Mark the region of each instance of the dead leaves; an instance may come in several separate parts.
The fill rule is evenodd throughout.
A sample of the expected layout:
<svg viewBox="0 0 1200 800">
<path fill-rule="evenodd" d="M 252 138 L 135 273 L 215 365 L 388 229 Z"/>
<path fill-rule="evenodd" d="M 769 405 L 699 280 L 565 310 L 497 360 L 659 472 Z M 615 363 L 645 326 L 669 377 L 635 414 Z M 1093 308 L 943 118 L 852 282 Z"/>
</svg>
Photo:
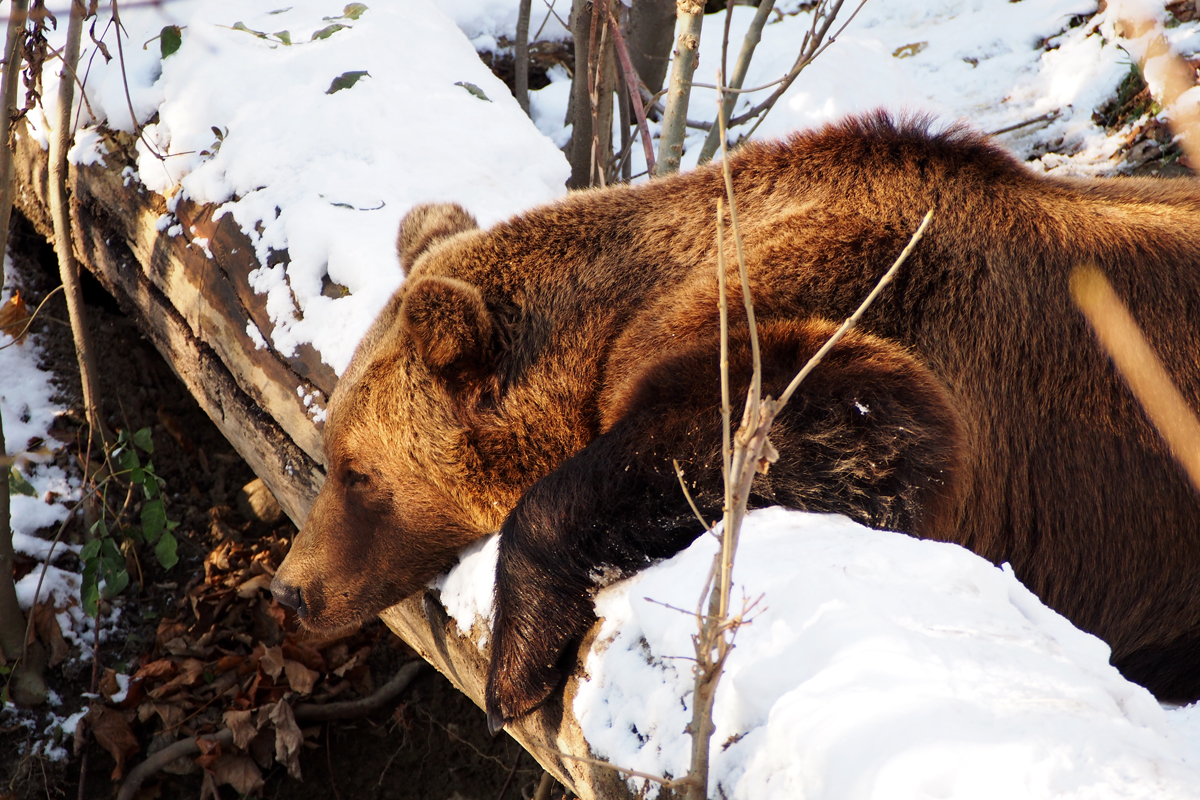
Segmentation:
<svg viewBox="0 0 1200 800">
<path fill-rule="evenodd" d="M 300 755 L 306 736 L 315 736 L 319 728 L 301 730 L 291 707 L 301 697 L 307 702 L 326 702 L 350 692 L 369 694 L 373 688 L 368 661 L 374 642 L 387 632 L 381 628 L 334 639 L 306 638 L 285 628 L 291 612 L 276 604 L 269 592 L 270 580 L 286 549 L 286 541 L 269 536 L 247 544 L 234 537 L 221 539 L 204 563 L 204 575 L 186 586 L 175 615 L 160 619 L 153 651 L 144 655 L 130 679 L 121 707 L 130 709 L 126 718 L 121 711 L 105 707 L 107 728 L 95 735 L 108 737 L 102 745 L 116 756 L 120 770 L 136 742 L 128 723 L 134 722 L 156 740 L 153 749 L 185 737 L 198 737 L 227 728 L 233 740 L 223 746 L 202 738 L 202 754 L 179 765 L 205 770 L 203 796 L 218 797 L 217 786 L 230 785 L 242 795 L 261 789 L 264 771 L 277 761 L 295 778 L 301 777 Z M 120 698 L 118 677 L 108 669 L 101 682 L 102 697 Z M 126 722 L 123 732 L 117 720 Z"/>
<path fill-rule="evenodd" d="M 214 781 L 219 785 L 227 784 L 231 786 L 242 796 L 255 792 L 263 786 L 263 777 L 260 769 L 253 759 L 245 755 L 221 755 L 215 762 L 212 769 Z"/>
<path fill-rule="evenodd" d="M 111 779 L 115 781 L 122 779 L 126 758 L 140 751 L 140 746 L 131 728 L 129 719 L 124 713 L 96 703 L 89 710 L 85 718 L 88 728 L 99 745 L 111 754 L 116 763 Z"/>
<path fill-rule="evenodd" d="M 303 741 L 303 736 L 297 724 L 290 705 L 285 702 L 281 701 L 273 705 L 269 713 L 269 718 L 275 727 L 275 758 L 280 763 L 286 765 L 289 775 L 294 778 L 300 779 L 299 751 Z"/>
<path fill-rule="evenodd" d="M 18 343 L 23 341 L 30 314 L 28 307 L 21 297 L 19 290 L 14 292 L 12 297 L 0 305 L 0 331 L 14 338 Z"/>
</svg>

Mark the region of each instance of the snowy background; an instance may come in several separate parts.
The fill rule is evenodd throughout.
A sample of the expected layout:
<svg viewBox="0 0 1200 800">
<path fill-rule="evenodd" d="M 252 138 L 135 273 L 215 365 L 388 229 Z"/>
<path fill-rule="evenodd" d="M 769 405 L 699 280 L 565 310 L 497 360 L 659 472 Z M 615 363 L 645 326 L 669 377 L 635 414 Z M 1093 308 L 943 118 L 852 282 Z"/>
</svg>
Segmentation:
<svg viewBox="0 0 1200 800">
<path fill-rule="evenodd" d="M 402 278 L 393 248 L 398 220 L 417 201 L 458 200 L 486 224 L 562 195 L 569 168 L 560 151 L 569 82 L 564 68 L 552 69 L 550 86 L 533 93 L 531 121 L 475 54 L 514 34 L 516 0 L 377 0 L 353 15 L 340 1 L 181 0 L 123 11 L 128 104 L 116 59 L 109 65 L 87 48 L 87 101 L 72 158 L 88 162 L 105 157 L 91 124 L 142 133 L 135 179 L 166 196 L 216 204 L 250 235 L 264 264 L 268 252 L 287 250 L 287 261 L 253 274 L 254 287 L 267 296 L 273 327 L 260 335 L 285 356 L 307 341 L 340 373 L 370 321 Z M 1164 709 L 1107 665 L 1107 647 L 1046 609 L 1010 575 L 959 548 L 864 529 L 841 519 L 770 510 L 751 516 L 736 571 L 737 591 L 763 600 L 741 632 L 718 698 L 713 777 L 730 798 L 1200 797 L 1200 710 Z M 869 107 L 925 111 L 990 132 L 1050 114 L 1055 117 L 998 137 L 1038 170 L 1093 174 L 1115 173 L 1127 131 L 1106 132 L 1092 120 L 1146 45 L 1117 36 L 1115 3 L 1098 15 L 1091 0 L 870 0 L 845 32 L 786 93 L 756 135 L 771 137 Z M 694 608 L 714 545 L 707 536 L 679 556 L 603 592 L 597 600 L 605 631 L 585 662 L 589 680 L 578 693 L 574 709 L 598 754 L 640 771 L 681 775 L 686 766 L 691 618 L 660 605 Z M 36 342 L 0 350 L 0 396 L 10 452 L 44 434 L 54 413 L 48 381 L 36 369 Z M 466 630 L 488 615 L 494 538 L 474 547 L 442 584 L 445 602 Z M 810 20 L 797 0 L 780 0 L 745 84 L 764 85 L 788 69 Z M 77 493 L 65 476 L 48 467 L 23 467 L 42 498 L 16 498 L 17 549 L 41 548 L 31 534 L 65 513 L 43 499 Z M 707 17 L 696 81 L 713 83 L 720 58 L 720 17 Z M 50 67 L 45 74 L 46 115 L 32 113 L 33 135 L 45 142 L 57 81 Z M 566 35 L 544 3 L 535 3 L 532 28 L 551 38 Z M 163 60 L 155 37 L 166 24 L 182 26 L 181 49 Z M 1170 27 L 1171 43 L 1185 51 L 1200 49 L 1196 23 Z M 689 117 L 712 118 L 716 99 L 697 89 Z M 732 25 L 736 44 L 753 11 L 738 7 Z M 324 276 L 349 290 L 336 300 L 320 294 Z M 174 235 L 192 237 L 168 213 L 159 224 Z M 352 86 L 330 93 L 335 78 L 365 72 Z M 64 572 L 53 585 L 68 594 L 78 582 Z M 1141 2 L 1142 11 L 1165 19 L 1161 3 Z M 693 163 L 703 133 L 687 140 Z"/>
</svg>

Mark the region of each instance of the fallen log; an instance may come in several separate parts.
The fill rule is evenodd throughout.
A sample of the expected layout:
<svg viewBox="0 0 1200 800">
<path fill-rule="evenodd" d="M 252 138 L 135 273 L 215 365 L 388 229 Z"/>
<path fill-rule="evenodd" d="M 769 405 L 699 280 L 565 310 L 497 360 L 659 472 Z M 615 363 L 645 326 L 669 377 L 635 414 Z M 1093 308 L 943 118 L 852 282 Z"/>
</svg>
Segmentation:
<svg viewBox="0 0 1200 800">
<path fill-rule="evenodd" d="M 229 214 L 215 219 L 217 209 L 182 199 L 175 203 L 141 185 L 136 176 L 133 138 L 125 134 L 105 132 L 105 162 L 71 167 L 68 183 L 77 257 L 110 293 L 156 347 L 224 435 L 271 490 L 293 522 L 302 524 L 323 481 L 319 414 L 337 378 L 312 347 L 303 346 L 290 358 L 266 346 L 252 332 L 271 329 L 264 298 L 250 287 L 250 272 L 260 267 L 252 243 Z M 593 758 L 570 708 L 579 677 L 570 678 L 563 696 L 505 729 L 566 787 L 583 799 L 632 797 L 625 783 L 614 770 L 558 754 Z M 384 622 L 482 709 L 488 657 L 472 637 L 462 635 L 443 607 L 436 592 L 429 590 L 382 612 Z M 47 154 L 21 123 L 16 138 L 16 207 L 48 241 L 54 240 L 47 192 Z"/>
</svg>

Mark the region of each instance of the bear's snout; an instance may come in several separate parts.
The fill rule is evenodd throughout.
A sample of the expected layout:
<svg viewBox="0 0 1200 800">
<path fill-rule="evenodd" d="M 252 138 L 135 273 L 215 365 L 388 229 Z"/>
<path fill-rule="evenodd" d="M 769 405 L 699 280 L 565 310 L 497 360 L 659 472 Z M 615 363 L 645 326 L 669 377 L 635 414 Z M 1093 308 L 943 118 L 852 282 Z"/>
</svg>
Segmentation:
<svg viewBox="0 0 1200 800">
<path fill-rule="evenodd" d="M 271 592 L 277 602 L 286 607 L 294 609 L 302 620 L 307 615 L 307 610 L 301 593 L 298 587 L 285 583 L 277 574 L 271 584 Z"/>
</svg>

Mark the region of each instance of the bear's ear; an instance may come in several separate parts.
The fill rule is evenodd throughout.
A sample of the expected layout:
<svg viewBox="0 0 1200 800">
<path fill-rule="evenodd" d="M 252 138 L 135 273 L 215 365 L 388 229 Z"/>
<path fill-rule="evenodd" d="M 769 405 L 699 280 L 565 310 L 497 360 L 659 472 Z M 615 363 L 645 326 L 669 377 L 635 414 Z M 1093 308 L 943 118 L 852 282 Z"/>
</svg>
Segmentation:
<svg viewBox="0 0 1200 800">
<path fill-rule="evenodd" d="M 493 319 L 478 288 L 462 281 L 442 276 L 417 279 L 408 289 L 401 307 L 401 324 L 403 329 L 412 336 L 421 357 L 434 372 L 484 370 L 489 368 L 493 339 Z"/>
<path fill-rule="evenodd" d="M 478 225 L 474 217 L 457 204 L 426 204 L 416 206 L 405 215 L 401 222 L 397 243 L 401 266 L 405 274 L 410 272 L 418 257 L 436 242 L 461 232 L 476 229 Z"/>
</svg>

